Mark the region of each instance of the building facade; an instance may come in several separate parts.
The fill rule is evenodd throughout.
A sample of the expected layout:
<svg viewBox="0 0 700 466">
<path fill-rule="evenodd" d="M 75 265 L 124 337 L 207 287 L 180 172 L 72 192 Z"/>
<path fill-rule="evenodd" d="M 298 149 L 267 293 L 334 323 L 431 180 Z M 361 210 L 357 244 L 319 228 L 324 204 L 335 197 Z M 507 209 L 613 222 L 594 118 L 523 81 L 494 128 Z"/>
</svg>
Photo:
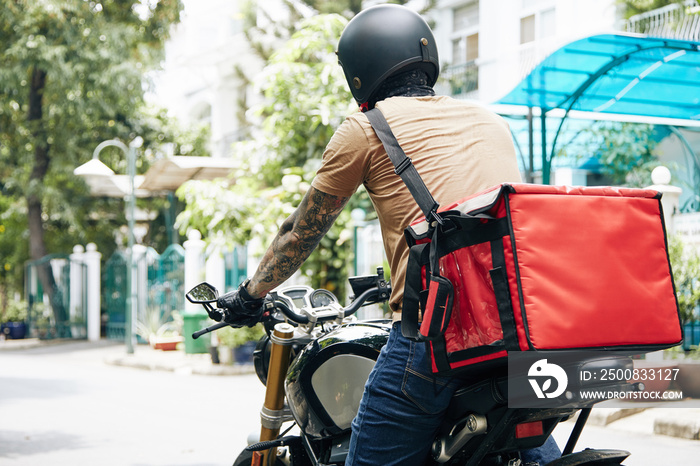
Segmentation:
<svg viewBox="0 0 700 466">
<path fill-rule="evenodd" d="M 231 144 L 247 137 L 248 129 L 244 113 L 254 95 L 246 79 L 262 69 L 263 63 L 259 56 L 251 49 L 244 33 L 244 19 L 243 2 L 226 0 L 211 0 L 204 2 L 193 0 L 184 0 L 184 9 L 181 22 L 174 27 L 170 40 L 166 43 L 163 70 L 155 78 L 155 100 L 185 127 L 207 126 L 210 132 L 210 151 L 213 157 L 225 157 L 230 155 Z"/>
</svg>

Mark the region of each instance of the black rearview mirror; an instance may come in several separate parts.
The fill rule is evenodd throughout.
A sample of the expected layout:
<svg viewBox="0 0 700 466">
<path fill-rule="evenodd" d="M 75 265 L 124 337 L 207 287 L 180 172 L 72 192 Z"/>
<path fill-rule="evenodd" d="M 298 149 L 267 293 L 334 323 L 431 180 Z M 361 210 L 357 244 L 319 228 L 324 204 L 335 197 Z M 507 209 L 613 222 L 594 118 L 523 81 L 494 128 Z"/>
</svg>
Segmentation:
<svg viewBox="0 0 700 466">
<path fill-rule="evenodd" d="M 216 301 L 218 297 L 218 291 L 211 285 L 205 282 L 203 282 L 193 288 L 186 294 L 186 298 L 191 302 L 197 304 L 210 303 Z"/>
</svg>

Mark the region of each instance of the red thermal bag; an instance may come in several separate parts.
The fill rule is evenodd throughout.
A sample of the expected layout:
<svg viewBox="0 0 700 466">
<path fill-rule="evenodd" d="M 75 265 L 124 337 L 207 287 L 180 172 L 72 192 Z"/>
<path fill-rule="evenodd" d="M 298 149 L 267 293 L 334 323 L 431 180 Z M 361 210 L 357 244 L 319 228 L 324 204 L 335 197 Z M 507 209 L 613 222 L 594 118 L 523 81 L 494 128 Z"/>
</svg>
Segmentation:
<svg viewBox="0 0 700 466">
<path fill-rule="evenodd" d="M 605 187 L 571 187 L 522 184 L 502 184 L 465 199 L 440 212 L 444 222 L 442 226 L 424 220 L 416 222 L 405 230 L 410 250 L 402 319 L 403 332 L 428 342 L 433 358 L 433 371 L 442 373 L 500 363 L 512 351 L 570 350 L 577 349 L 651 351 L 678 345 L 682 339 L 681 325 L 667 249 L 667 242 L 659 193 L 653 190 Z M 422 314 L 419 332 L 414 331 Z"/>
<path fill-rule="evenodd" d="M 428 343 L 434 373 L 452 373 L 503 365 L 509 352 L 557 350 L 607 350 L 647 352 L 675 346 L 682 341 L 681 323 L 667 248 L 667 241 L 659 192 L 653 190 L 606 187 L 572 187 L 519 184 L 500 184 L 441 210 L 407 156 L 380 111 L 376 108 L 365 113 L 400 176 L 425 215 L 407 228 L 405 234 L 410 249 L 402 310 L 402 334 Z"/>
</svg>

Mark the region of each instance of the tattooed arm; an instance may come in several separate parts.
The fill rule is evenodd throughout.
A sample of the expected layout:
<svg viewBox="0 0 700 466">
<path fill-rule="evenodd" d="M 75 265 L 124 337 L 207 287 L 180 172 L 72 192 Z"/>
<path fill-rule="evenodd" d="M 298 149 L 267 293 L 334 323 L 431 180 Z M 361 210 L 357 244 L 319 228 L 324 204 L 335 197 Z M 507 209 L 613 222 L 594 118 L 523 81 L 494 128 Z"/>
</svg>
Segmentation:
<svg viewBox="0 0 700 466">
<path fill-rule="evenodd" d="M 289 278 L 302 264 L 317 246 L 323 237 L 328 231 L 348 201 L 350 197 L 340 197 L 327 194 L 311 187 L 294 213 L 284 221 L 277 235 L 268 249 L 246 289 L 252 297 L 262 297 Z"/>
</svg>

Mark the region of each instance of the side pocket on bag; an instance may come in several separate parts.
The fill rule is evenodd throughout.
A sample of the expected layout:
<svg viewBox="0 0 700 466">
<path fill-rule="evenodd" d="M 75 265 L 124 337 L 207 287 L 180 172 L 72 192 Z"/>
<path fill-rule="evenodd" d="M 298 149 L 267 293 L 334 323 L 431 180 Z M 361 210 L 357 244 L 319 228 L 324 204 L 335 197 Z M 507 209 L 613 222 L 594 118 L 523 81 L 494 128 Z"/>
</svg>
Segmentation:
<svg viewBox="0 0 700 466">
<path fill-rule="evenodd" d="M 427 299 L 427 289 L 424 289 L 423 273 L 424 267 L 427 262 L 429 243 L 424 243 L 410 248 L 407 266 L 402 312 L 401 327 L 403 336 L 415 341 L 421 341 L 422 337 L 420 333 L 419 318 L 421 310 L 425 309 L 425 303 Z"/>
<path fill-rule="evenodd" d="M 453 301 L 453 287 L 450 281 L 444 277 L 431 275 L 429 283 L 428 294 L 427 300 L 423 315 L 423 320 L 420 328 L 420 332 L 422 336 L 429 340 L 437 338 L 443 334 L 447 328 L 451 316 Z"/>
</svg>

